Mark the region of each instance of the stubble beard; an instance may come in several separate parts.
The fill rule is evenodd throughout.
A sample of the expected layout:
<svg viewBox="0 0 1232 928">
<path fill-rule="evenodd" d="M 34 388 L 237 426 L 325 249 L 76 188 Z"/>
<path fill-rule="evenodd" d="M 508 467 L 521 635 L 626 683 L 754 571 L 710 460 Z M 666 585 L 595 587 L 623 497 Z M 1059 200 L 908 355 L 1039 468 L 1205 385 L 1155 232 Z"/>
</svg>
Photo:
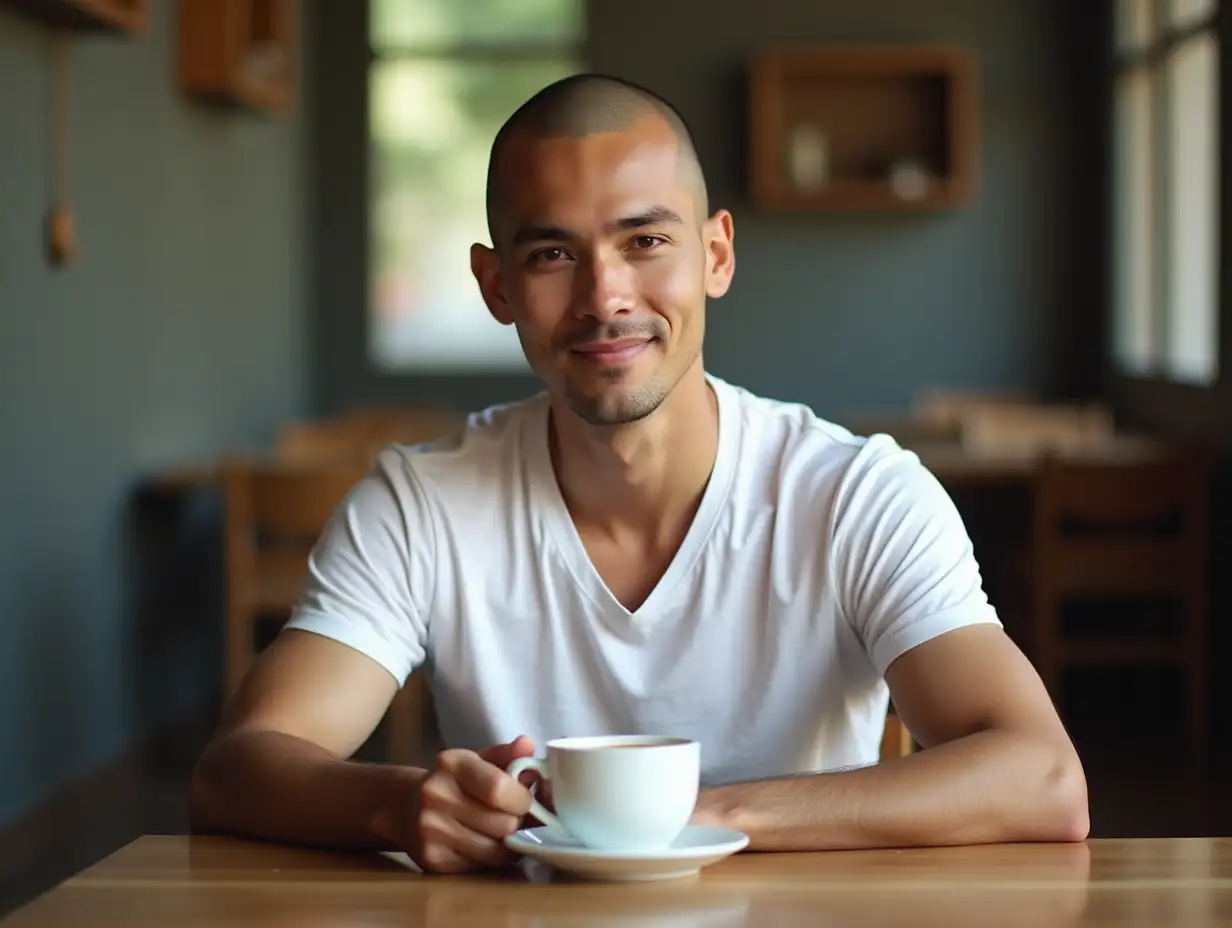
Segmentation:
<svg viewBox="0 0 1232 928">
<path fill-rule="evenodd" d="M 662 404 L 668 393 L 659 375 L 655 375 L 646 383 L 630 392 L 590 394 L 566 387 L 566 399 L 570 409 L 580 418 L 592 426 L 615 426 L 626 425 L 648 417 Z M 611 372 L 610 379 L 617 379 L 624 372 Z"/>
</svg>

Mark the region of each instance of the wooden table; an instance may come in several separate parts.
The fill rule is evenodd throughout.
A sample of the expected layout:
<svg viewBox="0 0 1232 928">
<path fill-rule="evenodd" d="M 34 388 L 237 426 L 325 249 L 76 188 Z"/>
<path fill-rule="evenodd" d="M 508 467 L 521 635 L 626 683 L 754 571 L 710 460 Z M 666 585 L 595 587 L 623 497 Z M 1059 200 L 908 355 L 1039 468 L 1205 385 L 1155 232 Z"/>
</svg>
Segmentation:
<svg viewBox="0 0 1232 928">
<path fill-rule="evenodd" d="M 699 877 L 663 883 L 610 885 L 576 882 L 532 864 L 506 874 L 469 877 L 420 876 L 400 855 L 344 855 L 204 837 L 143 837 L 13 914 L 5 928 L 45 926 L 285 926 L 291 928 L 386 926 L 651 926 L 828 925 L 839 926 L 1037 926 L 1055 928 L 1070 925 L 1232 926 L 1232 839 L 1095 840 L 1076 845 L 1019 845 L 807 854 L 740 854 L 704 870 Z"/>
<path fill-rule="evenodd" d="M 946 486 L 972 486 L 995 485 L 1030 486 L 1040 469 L 1043 458 L 1038 452 L 1010 448 L 982 450 L 964 447 L 957 443 L 919 443 L 906 445 L 907 450 L 915 452 L 925 466 Z M 1141 463 L 1169 452 L 1169 446 L 1153 439 L 1131 435 L 1124 435 L 1066 455 L 1067 459 L 1083 463 L 1122 465 Z"/>
</svg>

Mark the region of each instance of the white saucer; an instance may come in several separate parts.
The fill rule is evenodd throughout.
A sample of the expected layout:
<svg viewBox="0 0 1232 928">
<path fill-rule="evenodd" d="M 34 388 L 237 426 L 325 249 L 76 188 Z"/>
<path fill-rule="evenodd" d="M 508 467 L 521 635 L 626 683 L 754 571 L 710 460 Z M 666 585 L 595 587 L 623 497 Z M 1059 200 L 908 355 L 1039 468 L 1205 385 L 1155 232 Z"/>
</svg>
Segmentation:
<svg viewBox="0 0 1232 928">
<path fill-rule="evenodd" d="M 675 879 L 695 875 L 703 868 L 745 848 L 750 840 L 743 832 L 717 827 L 687 826 L 668 849 L 653 851 L 604 850 L 585 847 L 572 839 L 558 837 L 553 829 L 542 827 L 521 830 L 505 838 L 505 845 L 515 852 L 541 861 L 578 876 L 607 881 L 653 881 Z"/>
</svg>

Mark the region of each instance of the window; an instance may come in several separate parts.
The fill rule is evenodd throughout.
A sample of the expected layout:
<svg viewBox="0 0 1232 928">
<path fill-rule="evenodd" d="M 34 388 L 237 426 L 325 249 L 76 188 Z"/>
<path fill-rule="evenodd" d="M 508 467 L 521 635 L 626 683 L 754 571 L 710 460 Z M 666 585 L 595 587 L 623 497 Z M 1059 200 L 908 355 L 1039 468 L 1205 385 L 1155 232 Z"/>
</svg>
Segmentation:
<svg viewBox="0 0 1232 928">
<path fill-rule="evenodd" d="M 515 332 L 490 317 L 470 270 L 469 249 L 473 241 L 489 244 L 484 207 L 484 189 L 490 144 L 503 120 L 522 102 L 546 84 L 580 70 L 585 0 L 371 0 L 370 9 L 369 133 L 370 137 L 368 351 L 373 364 L 387 372 L 527 369 Z"/>
<path fill-rule="evenodd" d="M 1219 46 L 1214 22 L 1218 0 L 1117 0 L 1114 137 L 1113 254 L 1113 354 L 1118 367 L 1128 374 L 1210 386 L 1218 377 L 1219 257 Z"/>
</svg>

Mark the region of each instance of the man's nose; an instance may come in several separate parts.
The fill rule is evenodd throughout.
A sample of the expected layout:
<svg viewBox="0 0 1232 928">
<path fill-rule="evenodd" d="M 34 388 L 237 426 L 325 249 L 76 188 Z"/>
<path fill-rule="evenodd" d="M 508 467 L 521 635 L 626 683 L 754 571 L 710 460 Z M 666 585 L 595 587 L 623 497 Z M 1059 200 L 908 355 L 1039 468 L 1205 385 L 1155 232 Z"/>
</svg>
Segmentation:
<svg viewBox="0 0 1232 928">
<path fill-rule="evenodd" d="M 577 315 L 603 319 L 609 319 L 632 310 L 636 303 L 631 271 L 627 265 L 609 256 L 596 253 L 587 264 L 586 272 L 579 275 L 579 290 L 575 304 Z"/>
</svg>

